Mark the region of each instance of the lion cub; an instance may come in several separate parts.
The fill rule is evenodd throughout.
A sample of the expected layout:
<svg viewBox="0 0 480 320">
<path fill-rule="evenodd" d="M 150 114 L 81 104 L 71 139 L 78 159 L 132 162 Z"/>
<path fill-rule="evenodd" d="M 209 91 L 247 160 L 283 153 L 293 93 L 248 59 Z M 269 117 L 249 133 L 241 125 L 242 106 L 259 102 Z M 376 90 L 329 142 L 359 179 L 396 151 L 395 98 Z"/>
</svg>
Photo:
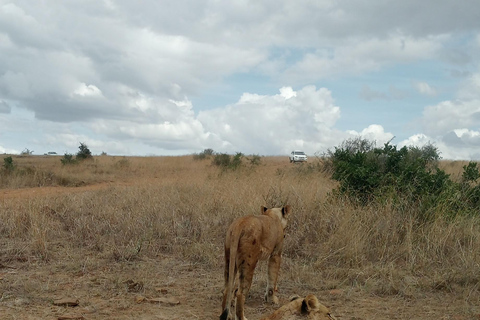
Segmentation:
<svg viewBox="0 0 480 320">
<path fill-rule="evenodd" d="M 291 213 L 291 205 L 284 206 L 286 207 L 269 209 L 265 207 L 261 206 L 261 215 L 252 215 L 239 218 L 232 223 L 227 231 L 225 243 L 225 269 L 224 273 L 225 287 L 223 295 L 221 320 L 230 319 L 232 316 L 230 311 L 232 299 L 232 295 L 236 294 L 236 318 L 239 320 L 246 320 L 244 313 L 244 307 L 245 299 L 251 286 L 254 270 L 258 261 L 268 259 L 268 278 L 265 296 L 266 301 L 278 304 L 278 299 L 275 294 L 278 276 L 281 260 L 281 255 L 284 237 L 284 231 L 287 225 L 287 218 Z M 234 286 L 235 280 L 238 273 L 238 286 Z"/>
<path fill-rule="evenodd" d="M 260 320 L 294 320 L 298 319 L 319 320 L 336 320 L 336 318 L 330 313 L 329 309 L 319 302 L 316 296 L 312 294 L 308 294 L 304 299 L 298 296 L 292 297 L 290 302 L 286 304 L 267 317 L 264 317 Z"/>
</svg>

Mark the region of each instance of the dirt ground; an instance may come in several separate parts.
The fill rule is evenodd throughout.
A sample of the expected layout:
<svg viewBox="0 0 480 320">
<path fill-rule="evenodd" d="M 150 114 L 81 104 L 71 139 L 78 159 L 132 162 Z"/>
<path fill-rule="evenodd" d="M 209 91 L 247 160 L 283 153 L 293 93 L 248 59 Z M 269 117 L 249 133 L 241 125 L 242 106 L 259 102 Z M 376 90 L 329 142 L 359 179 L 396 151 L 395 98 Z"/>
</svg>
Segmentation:
<svg viewBox="0 0 480 320">
<path fill-rule="evenodd" d="M 19 256 L 17 261 L 2 262 L 0 254 L 0 319 L 186 319 L 218 319 L 223 286 L 223 270 L 212 269 L 208 270 L 183 261 L 172 255 L 161 255 L 153 259 L 141 259 L 136 261 L 115 263 L 105 257 L 93 256 L 91 252 L 68 252 L 60 242 L 52 245 L 53 257 L 50 262 L 39 261 L 32 257 Z M 282 304 L 287 302 L 289 296 L 294 294 L 305 295 L 314 292 L 322 303 L 329 307 L 333 315 L 340 320 L 393 319 L 453 319 L 457 320 L 480 319 L 480 301 L 472 302 L 467 296 L 442 291 L 425 293 L 414 297 L 396 296 L 376 296 L 357 288 L 348 288 L 333 290 L 316 290 L 305 284 L 294 283 L 280 276 L 279 293 Z M 257 276 L 246 303 L 246 314 L 250 320 L 260 319 L 264 315 L 271 313 L 276 308 L 263 303 L 264 280 Z M 107 187 L 108 183 L 76 188 L 55 187 L 0 191 L 0 199 L 15 197 L 44 196 L 61 192 L 78 192 Z M 8 239 L 0 239 L 0 248 L 7 245 Z M 257 273 L 265 272 L 265 266 L 261 265 Z M 79 302 L 77 306 L 65 305 L 65 298 L 70 304 Z"/>
</svg>

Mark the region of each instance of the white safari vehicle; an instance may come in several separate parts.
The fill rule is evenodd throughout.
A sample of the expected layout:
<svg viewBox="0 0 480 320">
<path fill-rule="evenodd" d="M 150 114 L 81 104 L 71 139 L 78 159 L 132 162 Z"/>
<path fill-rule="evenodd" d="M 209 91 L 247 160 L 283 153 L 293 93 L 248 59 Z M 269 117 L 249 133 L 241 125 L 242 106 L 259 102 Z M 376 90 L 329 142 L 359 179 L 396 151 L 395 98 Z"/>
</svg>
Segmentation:
<svg viewBox="0 0 480 320">
<path fill-rule="evenodd" d="M 289 158 L 290 159 L 290 163 L 302 162 L 306 162 L 307 161 L 307 157 L 305 153 L 302 151 L 292 151 Z"/>
</svg>

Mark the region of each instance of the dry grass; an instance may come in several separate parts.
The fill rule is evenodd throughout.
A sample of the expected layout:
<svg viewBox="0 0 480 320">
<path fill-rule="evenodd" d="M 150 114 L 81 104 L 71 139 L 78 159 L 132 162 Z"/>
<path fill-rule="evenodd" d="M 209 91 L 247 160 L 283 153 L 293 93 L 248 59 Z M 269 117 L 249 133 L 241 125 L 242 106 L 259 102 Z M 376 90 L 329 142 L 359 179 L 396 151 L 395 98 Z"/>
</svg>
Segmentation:
<svg viewBox="0 0 480 320">
<path fill-rule="evenodd" d="M 123 158 L 102 156 L 93 161 L 74 166 L 62 166 L 58 157 L 34 157 L 14 158 L 18 170 L 33 168 L 36 173 L 47 173 L 61 180 L 83 182 L 62 184 L 53 182 L 49 185 L 85 186 L 80 188 L 71 187 L 71 192 L 16 196 L 5 194 L 0 202 L 0 265 L 40 262 L 53 265 L 67 256 L 71 264 L 62 262 L 64 268 L 71 268 L 76 273 L 114 263 L 132 263 L 144 259 L 154 259 L 165 254 L 178 256 L 185 261 L 202 268 L 218 270 L 221 275 L 223 266 L 223 240 L 227 225 L 236 217 L 259 212 L 261 205 L 278 206 L 288 203 L 294 207 L 294 218 L 288 229 L 282 275 L 290 285 L 310 290 L 341 288 L 346 290 L 354 288 L 377 295 L 419 296 L 426 292 L 438 291 L 455 292 L 472 302 L 479 298 L 480 268 L 480 217 L 460 217 L 448 221 L 441 218 L 427 224 L 421 224 L 408 212 L 399 212 L 387 207 L 356 208 L 329 195 L 336 184 L 319 172 L 305 165 L 290 165 L 284 158 L 272 157 L 263 158 L 260 166 L 223 172 L 210 165 L 210 161 L 194 161 L 191 156 L 172 157 Z M 4 190 L 31 186 L 19 177 L 3 182 Z M 454 173 L 458 164 L 442 163 Z M 4 293 L 15 290 L 0 283 Z M 107 286 L 122 286 L 113 280 Z M 99 183 L 109 183 L 101 188 L 94 188 Z M 22 287 L 26 293 L 36 289 Z M 259 282 L 266 280 L 258 273 Z"/>
</svg>

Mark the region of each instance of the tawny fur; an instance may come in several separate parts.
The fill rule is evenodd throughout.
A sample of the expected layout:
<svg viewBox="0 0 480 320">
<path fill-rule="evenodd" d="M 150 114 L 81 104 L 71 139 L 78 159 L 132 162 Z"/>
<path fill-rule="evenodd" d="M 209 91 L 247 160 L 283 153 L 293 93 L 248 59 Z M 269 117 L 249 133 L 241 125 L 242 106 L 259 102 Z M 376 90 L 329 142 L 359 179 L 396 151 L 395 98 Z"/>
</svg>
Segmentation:
<svg viewBox="0 0 480 320">
<path fill-rule="evenodd" d="M 287 223 L 287 218 L 291 212 L 291 206 L 287 205 L 285 207 L 268 209 L 262 206 L 260 215 L 253 215 L 240 218 L 234 221 L 227 231 L 225 243 L 225 269 L 224 273 L 225 283 L 222 305 L 222 311 L 221 320 L 232 319 L 233 315 L 231 311 L 232 302 L 235 298 L 235 313 L 238 320 L 246 320 L 244 313 L 244 303 L 252 282 L 254 270 L 259 260 L 268 260 L 268 278 L 265 296 L 266 301 L 278 304 L 278 299 L 276 295 L 278 275 L 281 261 L 281 254 L 283 246 L 284 233 Z M 238 274 L 238 284 L 234 284 Z"/>
<path fill-rule="evenodd" d="M 261 319 L 262 320 L 298 320 L 302 319 L 317 320 L 335 320 L 335 317 L 331 315 L 329 309 L 319 302 L 315 295 L 310 294 L 303 298 L 297 296 L 288 303 L 283 306 L 270 315 Z"/>
</svg>

